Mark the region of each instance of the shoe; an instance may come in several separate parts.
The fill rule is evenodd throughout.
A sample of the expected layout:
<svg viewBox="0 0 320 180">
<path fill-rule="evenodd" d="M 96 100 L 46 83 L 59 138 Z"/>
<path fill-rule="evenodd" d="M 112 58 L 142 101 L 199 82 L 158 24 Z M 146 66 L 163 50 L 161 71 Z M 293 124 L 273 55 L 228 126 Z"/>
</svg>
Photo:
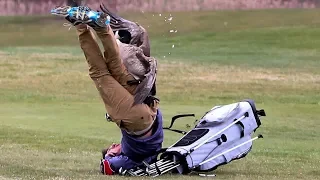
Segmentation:
<svg viewBox="0 0 320 180">
<path fill-rule="evenodd" d="M 59 6 L 61 7 L 57 7 L 51 10 L 51 14 L 59 16 L 67 17 L 69 15 L 68 13 L 72 7 L 68 6 Z"/>
<path fill-rule="evenodd" d="M 97 12 L 92 10 L 88 7 L 84 6 L 75 7 L 65 6 L 60 6 L 62 7 L 57 7 L 51 10 L 51 14 L 64 17 L 67 20 L 73 24 L 76 25 L 81 23 L 86 24 L 94 28 L 105 27 L 110 24 L 110 16 L 102 12 Z"/>
</svg>

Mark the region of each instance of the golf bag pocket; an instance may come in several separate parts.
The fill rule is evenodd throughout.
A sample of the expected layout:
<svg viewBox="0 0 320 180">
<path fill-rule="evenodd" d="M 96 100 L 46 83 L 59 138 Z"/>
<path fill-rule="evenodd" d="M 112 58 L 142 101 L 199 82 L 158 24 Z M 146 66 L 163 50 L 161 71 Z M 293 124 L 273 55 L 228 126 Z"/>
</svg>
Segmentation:
<svg viewBox="0 0 320 180">
<path fill-rule="evenodd" d="M 224 122 L 228 119 L 231 119 L 237 115 L 238 112 L 239 114 L 239 103 L 235 103 L 233 104 L 222 106 L 216 106 L 213 108 L 202 117 L 200 122 L 199 125 L 204 127 L 205 126 L 211 126 L 215 124 L 219 124 Z"/>
<path fill-rule="evenodd" d="M 245 142 L 251 139 L 251 138 L 252 137 L 248 136 L 237 141 L 231 142 L 219 147 L 214 151 L 210 154 L 209 153 L 208 158 L 211 158 L 222 153 L 223 153 L 220 157 L 218 156 L 212 160 L 207 162 L 208 163 L 203 164 L 195 169 L 195 171 L 203 172 L 210 171 L 217 169 L 218 167 L 222 165 L 227 164 L 234 160 L 240 159 L 246 156 L 251 150 L 252 146 L 252 142 L 226 153 L 224 153 L 223 152 L 227 150 Z"/>
</svg>

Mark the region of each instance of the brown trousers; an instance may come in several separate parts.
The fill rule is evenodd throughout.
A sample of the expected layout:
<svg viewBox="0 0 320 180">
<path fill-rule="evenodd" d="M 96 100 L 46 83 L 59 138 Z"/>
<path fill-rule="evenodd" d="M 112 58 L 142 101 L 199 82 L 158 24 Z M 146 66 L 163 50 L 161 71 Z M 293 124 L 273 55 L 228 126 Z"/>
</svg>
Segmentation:
<svg viewBox="0 0 320 180">
<path fill-rule="evenodd" d="M 104 57 L 102 54 L 93 32 L 93 29 L 84 24 L 80 25 L 76 26 L 79 38 L 80 45 L 86 58 L 89 68 L 89 74 L 96 86 L 105 105 L 106 110 L 114 122 L 121 128 L 125 130 L 129 133 L 138 135 L 144 133 L 152 124 L 156 115 L 157 107 L 150 107 L 145 104 L 141 104 L 133 105 L 136 86 L 127 85 L 127 80 L 133 80 L 132 75 L 127 70 L 120 58 L 118 45 L 115 38 L 112 30 L 110 26 L 95 31 L 101 41 L 104 48 Z"/>
</svg>

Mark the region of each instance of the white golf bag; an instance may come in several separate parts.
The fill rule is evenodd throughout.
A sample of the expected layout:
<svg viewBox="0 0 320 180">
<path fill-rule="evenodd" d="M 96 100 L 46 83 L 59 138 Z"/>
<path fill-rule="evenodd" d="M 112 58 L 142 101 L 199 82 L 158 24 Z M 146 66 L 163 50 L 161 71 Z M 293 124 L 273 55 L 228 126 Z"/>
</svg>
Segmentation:
<svg viewBox="0 0 320 180">
<path fill-rule="evenodd" d="M 180 132 L 185 135 L 177 142 L 168 148 L 160 155 L 160 159 L 155 163 L 151 164 L 145 164 L 145 167 L 139 167 L 136 169 L 125 172 L 134 176 L 158 176 L 168 172 L 173 172 L 182 174 L 186 174 L 192 171 L 201 172 L 206 172 L 214 170 L 221 165 L 227 164 L 234 160 L 243 158 L 251 151 L 253 142 L 255 139 L 262 138 L 262 134 L 252 139 L 252 136 L 256 130 L 261 125 L 260 116 L 266 116 L 264 110 L 257 110 L 254 101 L 250 100 L 244 100 L 244 101 L 228 105 L 214 107 L 201 118 L 193 129 L 187 133 L 179 130 L 171 129 L 174 122 L 177 118 L 188 116 L 195 116 L 191 114 L 187 115 L 181 115 L 174 117 L 169 128 L 165 128 L 176 132 Z"/>
</svg>

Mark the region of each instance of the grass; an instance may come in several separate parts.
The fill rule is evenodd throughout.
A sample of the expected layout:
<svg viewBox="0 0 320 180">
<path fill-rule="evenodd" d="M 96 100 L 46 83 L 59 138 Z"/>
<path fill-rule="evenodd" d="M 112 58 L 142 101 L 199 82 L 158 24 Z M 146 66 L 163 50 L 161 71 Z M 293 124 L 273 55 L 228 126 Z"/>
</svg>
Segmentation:
<svg viewBox="0 0 320 180">
<path fill-rule="evenodd" d="M 152 53 L 159 60 L 158 94 L 161 99 L 161 106 L 167 126 L 172 115 L 183 113 L 196 113 L 198 119 L 213 106 L 230 103 L 248 98 L 255 99 L 258 107 L 266 109 L 267 117 L 263 119 L 263 126 L 256 132 L 264 134 L 265 139 L 255 143 L 253 150 L 244 160 L 234 162 L 215 171 L 219 179 L 315 179 L 319 178 L 320 145 L 319 141 L 320 75 L 319 71 L 320 65 L 318 48 L 320 45 L 319 10 L 261 10 L 259 11 L 228 11 L 185 13 L 172 13 L 173 19 L 172 24 L 163 20 L 170 14 L 135 14 L 130 16 L 147 28 L 151 35 Z M 98 163 L 100 156 L 100 149 L 114 142 L 119 142 L 120 134 L 115 125 L 105 122 L 103 105 L 93 84 L 87 74 L 87 66 L 78 44 L 74 30 L 62 26 L 63 22 L 51 17 L 1 17 L 0 65 L 0 179 L 132 179 L 119 177 L 104 177 L 99 174 Z M 173 144 L 180 136 L 166 131 L 164 146 Z M 192 124 L 195 119 L 186 119 L 177 123 L 178 128 L 188 130 L 186 124 Z M 166 175 L 159 179 L 194 179 L 198 176 L 176 176 Z M 169 33 L 171 29 L 178 30 L 178 33 Z"/>
</svg>

